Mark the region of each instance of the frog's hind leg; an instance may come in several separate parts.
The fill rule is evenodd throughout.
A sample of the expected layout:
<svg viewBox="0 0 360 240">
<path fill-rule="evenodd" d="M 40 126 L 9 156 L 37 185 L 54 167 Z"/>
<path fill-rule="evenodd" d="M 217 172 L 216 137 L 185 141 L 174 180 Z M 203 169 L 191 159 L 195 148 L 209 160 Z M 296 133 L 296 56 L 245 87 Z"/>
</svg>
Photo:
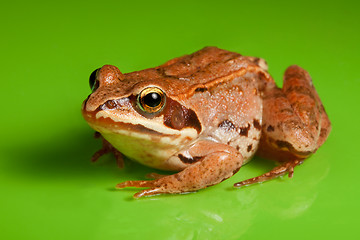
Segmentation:
<svg viewBox="0 0 360 240">
<path fill-rule="evenodd" d="M 116 149 L 107 141 L 103 138 L 99 132 L 95 132 L 94 137 L 97 138 L 101 138 L 102 142 L 102 148 L 93 154 L 91 161 L 94 162 L 98 161 L 99 158 L 104 155 L 111 152 L 113 153 L 116 159 L 118 167 L 121 168 L 125 167 L 124 166 L 123 155 Z"/>
<path fill-rule="evenodd" d="M 288 173 L 290 178 L 293 175 L 294 167 L 302 163 L 308 157 L 315 152 L 326 139 L 331 129 L 331 125 L 320 99 L 313 85 L 309 74 L 303 69 L 297 66 L 291 66 L 285 72 L 283 89 L 278 88 L 274 83 L 265 83 L 263 90 L 263 117 L 262 134 L 257 155 L 267 159 L 271 159 L 280 162 L 279 166 L 260 176 L 253 178 L 234 184 L 235 187 L 239 187 L 269 180 Z"/>
<path fill-rule="evenodd" d="M 306 127 L 316 139 L 316 144 L 317 148 L 323 144 L 327 138 L 331 130 L 331 124 L 320 98 L 313 84 L 310 76 L 307 71 L 298 66 L 294 65 L 288 68 L 285 73 L 284 78 L 284 83 L 282 91 L 283 91 L 290 103 L 293 109 L 295 114 L 299 117 Z"/>
</svg>

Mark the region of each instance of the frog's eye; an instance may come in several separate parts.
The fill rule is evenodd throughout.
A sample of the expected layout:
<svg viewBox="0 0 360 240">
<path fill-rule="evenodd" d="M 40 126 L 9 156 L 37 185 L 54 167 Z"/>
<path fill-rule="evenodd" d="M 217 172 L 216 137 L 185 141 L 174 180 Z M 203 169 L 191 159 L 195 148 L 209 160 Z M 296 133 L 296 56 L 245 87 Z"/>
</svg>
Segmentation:
<svg viewBox="0 0 360 240">
<path fill-rule="evenodd" d="M 100 69 L 101 68 L 94 70 L 91 74 L 89 78 L 89 81 L 90 87 L 93 93 L 99 86 L 99 81 L 97 79 L 97 74 Z"/>
<path fill-rule="evenodd" d="M 165 94 L 160 88 L 154 87 L 149 87 L 144 89 L 143 89 L 138 96 L 137 101 L 139 108 L 143 111 L 147 113 L 156 113 L 161 111 L 165 105 L 165 101 L 166 99 Z"/>
</svg>

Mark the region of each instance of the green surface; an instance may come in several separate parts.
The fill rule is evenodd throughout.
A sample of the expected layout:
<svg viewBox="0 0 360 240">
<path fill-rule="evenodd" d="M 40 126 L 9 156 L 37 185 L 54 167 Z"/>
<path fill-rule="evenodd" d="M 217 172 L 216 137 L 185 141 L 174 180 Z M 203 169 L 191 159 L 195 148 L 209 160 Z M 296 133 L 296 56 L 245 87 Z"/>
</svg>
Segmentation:
<svg viewBox="0 0 360 240">
<path fill-rule="evenodd" d="M 107 1 L 16 2 L 9 1 L 2 3 L 0 19 L 1 87 L 0 202 L 0 239 L 241 239 L 352 239 L 358 236 L 359 196 L 359 108 L 358 104 L 360 86 L 359 63 L 360 23 L 359 2 L 341 1 L 309 1 L 276 3 L 269 1 L 223 1 L 184 1 L 173 5 L 169 2 Z M 273 163 L 256 158 L 236 175 L 223 183 L 193 194 L 155 197 L 133 200 L 134 189 L 114 190 L 115 183 L 131 179 L 143 179 L 145 174 L 153 170 L 128 161 L 125 169 L 118 169 L 112 156 L 105 156 L 95 165 L 89 162 L 92 153 L 100 147 L 100 142 L 92 137 L 93 133 L 81 116 L 80 105 L 89 93 L 88 76 L 95 69 L 105 64 L 117 65 L 123 73 L 158 65 L 171 58 L 195 51 L 209 44 L 248 55 L 264 57 L 269 64 L 270 72 L 280 85 L 285 67 L 296 63 L 309 71 L 333 124 L 333 130 L 328 140 L 315 155 L 295 170 L 294 178 L 290 180 L 286 177 L 269 182 L 240 189 L 232 189 L 232 183 L 260 174 L 272 168 Z"/>
</svg>

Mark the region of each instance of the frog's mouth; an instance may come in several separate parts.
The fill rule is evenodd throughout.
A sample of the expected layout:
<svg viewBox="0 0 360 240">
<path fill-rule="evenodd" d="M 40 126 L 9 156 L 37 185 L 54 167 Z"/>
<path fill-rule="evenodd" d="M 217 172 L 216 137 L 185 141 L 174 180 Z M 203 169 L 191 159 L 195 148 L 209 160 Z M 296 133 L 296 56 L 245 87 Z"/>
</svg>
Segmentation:
<svg viewBox="0 0 360 240">
<path fill-rule="evenodd" d="M 170 128 L 163 124 L 164 122 L 164 117 L 163 115 L 155 117 L 151 119 L 140 117 L 132 111 L 113 109 L 108 109 L 104 110 L 98 109 L 94 111 L 87 111 L 83 105 L 82 112 L 84 118 L 92 128 L 104 135 L 116 135 L 141 140 L 165 143 L 169 145 L 182 145 L 187 143 L 198 136 L 198 132 L 197 129 L 187 127 L 189 128 L 176 129 Z"/>
<path fill-rule="evenodd" d="M 98 118 L 91 117 L 88 114 L 83 116 L 87 121 L 91 127 L 100 132 L 113 133 L 117 133 L 125 135 L 132 135 L 136 133 L 147 136 L 158 137 L 179 137 L 181 133 L 166 133 L 152 129 L 141 124 L 137 123 L 126 122 L 118 121 L 114 121 L 109 117 L 104 117 L 102 116 Z"/>
</svg>

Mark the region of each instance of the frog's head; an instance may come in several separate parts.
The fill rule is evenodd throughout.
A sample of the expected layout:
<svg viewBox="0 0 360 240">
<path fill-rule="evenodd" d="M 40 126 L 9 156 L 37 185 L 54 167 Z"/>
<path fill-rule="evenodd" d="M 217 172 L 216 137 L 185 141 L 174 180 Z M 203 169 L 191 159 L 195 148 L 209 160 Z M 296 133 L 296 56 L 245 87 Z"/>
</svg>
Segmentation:
<svg viewBox="0 0 360 240">
<path fill-rule="evenodd" d="M 168 158 L 198 136 L 201 131 L 201 124 L 195 112 L 182 104 L 179 100 L 175 100 L 177 96 L 170 96 L 167 92 L 169 86 L 158 79 L 153 79 L 151 73 L 147 74 L 148 77 L 136 78 L 133 72 L 131 76 L 121 73 L 117 67 L 106 65 L 101 68 L 94 71 L 90 76 L 90 85 L 92 92 L 82 105 L 82 115 L 92 128 L 101 133 L 104 138 L 125 155 L 146 165 L 157 168 L 177 170 L 182 167 L 172 165 Z"/>
</svg>

